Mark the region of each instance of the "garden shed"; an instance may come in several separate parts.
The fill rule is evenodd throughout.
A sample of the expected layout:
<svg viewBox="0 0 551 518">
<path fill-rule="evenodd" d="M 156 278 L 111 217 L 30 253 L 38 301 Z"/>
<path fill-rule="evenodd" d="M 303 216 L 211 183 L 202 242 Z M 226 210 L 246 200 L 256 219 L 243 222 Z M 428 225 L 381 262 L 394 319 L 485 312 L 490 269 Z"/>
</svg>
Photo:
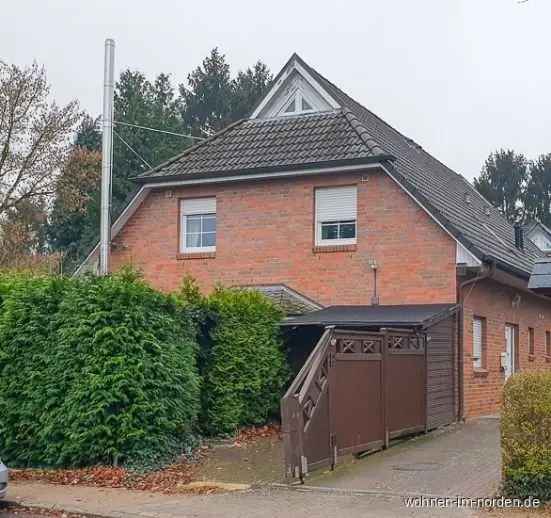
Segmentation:
<svg viewBox="0 0 551 518">
<path fill-rule="evenodd" d="M 386 448 L 392 439 L 409 434 L 427 431 L 454 421 L 456 417 L 457 397 L 456 304 L 424 304 L 419 305 L 369 306 L 333 306 L 287 320 L 284 325 L 305 337 L 304 328 L 317 329 L 322 333 L 281 402 L 286 470 L 287 476 L 300 478 L 313 469 L 324 466 L 334 467 L 340 455 Z M 308 349 L 312 344 L 301 344 Z"/>
</svg>

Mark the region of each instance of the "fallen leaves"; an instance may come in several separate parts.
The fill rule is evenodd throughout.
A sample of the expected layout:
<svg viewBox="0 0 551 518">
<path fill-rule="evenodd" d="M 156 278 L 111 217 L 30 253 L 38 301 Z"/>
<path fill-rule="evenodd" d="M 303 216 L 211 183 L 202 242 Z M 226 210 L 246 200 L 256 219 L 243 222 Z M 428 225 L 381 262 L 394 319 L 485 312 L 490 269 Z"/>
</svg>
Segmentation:
<svg viewBox="0 0 551 518">
<path fill-rule="evenodd" d="M 183 461 L 168 466 L 163 469 L 142 474 L 119 468 L 100 466 L 88 468 L 68 470 L 15 469 L 10 471 L 10 479 L 16 481 L 34 481 L 65 485 L 80 485 L 96 487 L 119 488 L 169 493 L 182 492 L 182 488 L 193 480 L 193 475 L 197 464 Z"/>
<path fill-rule="evenodd" d="M 0 512 L 4 509 L 9 512 L 9 516 L 18 516 L 32 518 L 42 517 L 55 518 L 86 518 L 86 515 L 80 514 L 70 513 L 60 510 L 54 510 L 42 508 L 28 507 L 10 504 L 4 508 L 0 506 Z"/>
<path fill-rule="evenodd" d="M 280 439 L 282 438 L 281 431 L 281 426 L 278 424 L 270 424 L 258 427 L 253 426 L 245 428 L 239 430 L 234 441 L 234 446 L 239 446 L 243 443 L 250 443 L 260 438 L 267 438 L 271 437 Z"/>
<path fill-rule="evenodd" d="M 108 488 L 119 488 L 157 492 L 169 494 L 180 493 L 207 494 L 224 491 L 223 485 L 212 483 L 197 482 L 201 477 L 201 467 L 202 463 L 212 450 L 204 446 L 195 451 L 192 459 L 183 457 L 176 462 L 161 469 L 144 473 L 138 473 L 121 467 L 101 466 L 77 469 L 10 469 L 10 479 L 14 481 L 29 481 L 65 485 L 77 485 Z M 277 424 L 270 424 L 264 426 L 243 428 L 238 431 L 233 440 L 233 446 L 238 447 L 245 444 L 251 444 L 258 440 L 268 438 L 281 439 L 281 427 Z"/>
</svg>

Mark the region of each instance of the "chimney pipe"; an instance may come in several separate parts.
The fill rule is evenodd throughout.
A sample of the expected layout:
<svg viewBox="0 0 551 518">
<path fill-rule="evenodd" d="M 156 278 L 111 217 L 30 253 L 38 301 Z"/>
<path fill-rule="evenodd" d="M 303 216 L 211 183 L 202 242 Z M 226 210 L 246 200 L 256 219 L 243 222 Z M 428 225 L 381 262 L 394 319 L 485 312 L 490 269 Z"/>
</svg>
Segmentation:
<svg viewBox="0 0 551 518">
<path fill-rule="evenodd" d="M 111 213 L 111 188 L 112 166 L 112 147 L 113 113 L 114 71 L 114 57 L 115 43 L 113 39 L 105 39 L 104 71 L 103 111 L 102 120 L 102 165 L 101 188 L 100 244 L 99 257 L 99 275 L 108 275 L 110 268 L 111 224 L 110 211 Z"/>
<path fill-rule="evenodd" d="M 524 232 L 522 224 L 518 224 L 518 223 L 514 225 L 514 227 L 515 247 L 520 250 L 524 250 Z"/>
</svg>

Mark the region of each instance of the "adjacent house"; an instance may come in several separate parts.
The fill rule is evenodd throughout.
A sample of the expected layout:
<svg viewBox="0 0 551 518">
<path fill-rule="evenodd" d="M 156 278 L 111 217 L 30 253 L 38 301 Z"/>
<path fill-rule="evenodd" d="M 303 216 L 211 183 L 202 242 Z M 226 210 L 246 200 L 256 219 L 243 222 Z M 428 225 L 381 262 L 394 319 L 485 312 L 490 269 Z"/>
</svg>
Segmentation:
<svg viewBox="0 0 551 518">
<path fill-rule="evenodd" d="M 538 221 L 532 221 L 525 224 L 523 228 L 525 236 L 531 241 L 543 252 L 547 254 L 551 254 L 551 230 L 545 225 Z"/>
<path fill-rule="evenodd" d="M 113 226 L 112 269 L 130 263 L 144 271 L 145 278 L 161 290 L 177 290 L 184 275 L 192 275 L 207 292 L 217 283 L 233 286 L 257 287 L 293 306 L 295 314 L 320 311 L 319 323 L 324 315 L 340 313 L 350 319 L 348 308 L 356 308 L 354 325 L 374 320 L 372 308 L 379 308 L 386 318 L 408 319 L 408 315 L 428 314 L 425 308 L 458 308 L 453 335 L 453 354 L 442 360 L 441 377 L 453 377 L 456 397 L 451 405 L 457 418 L 498 412 L 503 383 L 514 371 L 551 367 L 551 300 L 527 287 L 534 264 L 544 253 L 529 239 L 523 239 L 523 229 L 513 227 L 460 175 L 356 101 L 294 54 L 276 77 L 270 91 L 248 116 L 136 179 L 139 191 Z M 79 268 L 78 273 L 94 268 L 97 258 L 96 248 Z"/>
</svg>

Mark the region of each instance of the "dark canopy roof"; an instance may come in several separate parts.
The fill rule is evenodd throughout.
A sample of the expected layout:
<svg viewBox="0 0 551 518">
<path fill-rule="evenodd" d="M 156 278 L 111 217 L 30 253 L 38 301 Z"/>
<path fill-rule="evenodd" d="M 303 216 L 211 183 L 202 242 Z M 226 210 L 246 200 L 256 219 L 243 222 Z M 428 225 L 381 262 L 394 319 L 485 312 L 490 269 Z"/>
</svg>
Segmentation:
<svg viewBox="0 0 551 518">
<path fill-rule="evenodd" d="M 289 318 L 283 324 L 289 326 L 317 325 L 321 326 L 334 325 L 338 326 L 411 327 L 427 326 L 452 314 L 457 308 L 456 304 L 421 304 L 417 305 L 403 305 L 353 306 L 332 306 L 294 318 Z"/>
</svg>

